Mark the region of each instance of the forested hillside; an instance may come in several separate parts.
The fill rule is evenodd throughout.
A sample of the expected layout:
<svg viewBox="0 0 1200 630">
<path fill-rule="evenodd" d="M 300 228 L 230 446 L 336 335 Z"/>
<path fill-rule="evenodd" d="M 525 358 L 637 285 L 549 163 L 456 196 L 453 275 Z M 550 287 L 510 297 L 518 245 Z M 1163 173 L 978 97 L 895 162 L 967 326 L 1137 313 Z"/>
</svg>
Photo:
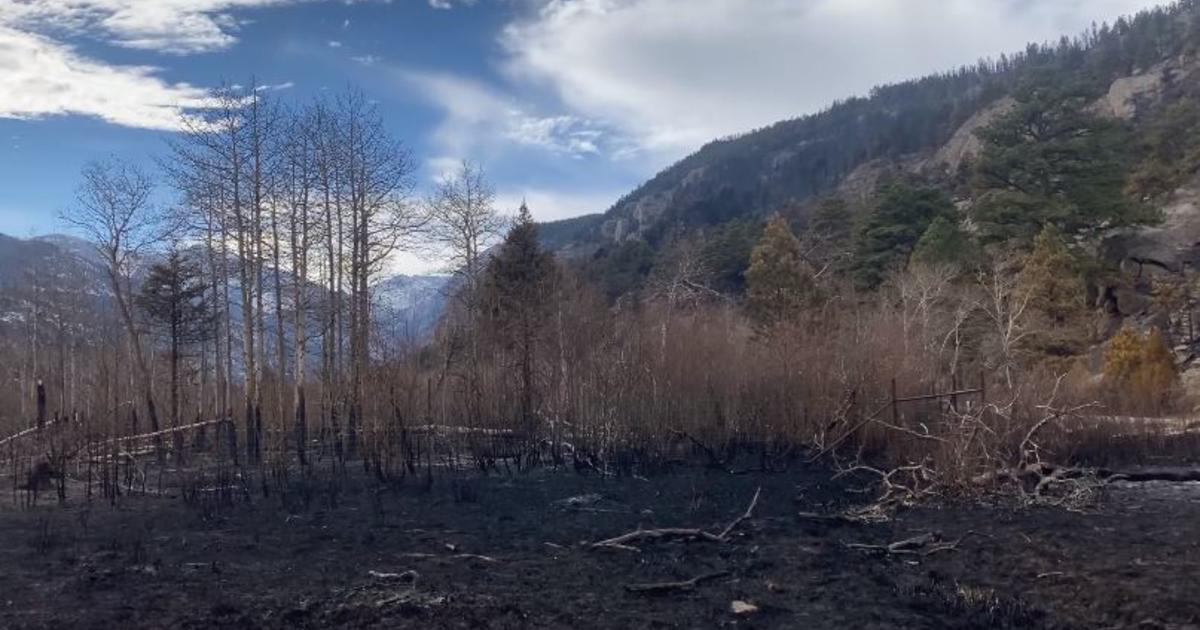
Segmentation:
<svg viewBox="0 0 1200 630">
<path fill-rule="evenodd" d="M 987 244 L 1028 244 L 1049 216 L 1073 238 L 1086 230 L 1093 246 L 1124 224 L 1148 225 L 1168 194 L 1191 179 L 1196 152 L 1197 51 L 1200 47 L 1200 6 L 1189 0 L 1093 28 L 1082 34 L 952 71 L 873 90 L 869 96 L 844 100 L 821 112 L 713 142 L 665 170 L 620 200 L 605 214 L 546 225 L 547 243 L 583 260 L 614 296 L 641 285 L 668 261 L 674 243 L 698 238 L 719 267 L 710 271 L 737 289 L 748 261 L 746 242 L 729 233 L 758 227 L 770 214 L 783 213 L 799 233 L 814 236 L 813 221 L 841 221 L 847 248 L 857 253 L 843 267 L 858 269 L 858 279 L 872 285 L 904 263 L 934 217 L 923 210 L 911 215 L 895 207 L 896 185 L 938 192 L 940 205 L 955 207 L 938 224 L 939 231 L 957 225 Z M 1021 163 L 1048 176 L 1074 178 L 1066 188 L 1024 181 L 1005 181 Z M 880 240 L 881 232 L 900 232 Z"/>
</svg>

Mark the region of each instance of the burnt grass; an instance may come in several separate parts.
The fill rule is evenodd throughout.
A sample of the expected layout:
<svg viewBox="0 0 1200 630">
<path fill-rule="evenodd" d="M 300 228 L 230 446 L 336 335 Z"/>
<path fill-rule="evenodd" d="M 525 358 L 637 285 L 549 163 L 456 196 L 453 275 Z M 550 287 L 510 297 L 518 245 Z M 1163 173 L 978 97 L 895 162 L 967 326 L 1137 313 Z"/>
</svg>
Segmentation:
<svg viewBox="0 0 1200 630">
<path fill-rule="evenodd" d="M 73 495 L 67 504 L 18 509 L 6 502 L 0 509 L 0 627 L 5 628 L 862 628 L 1196 628 L 1200 622 L 1200 493 L 1195 484 L 1133 484 L 1109 489 L 1096 506 L 1078 513 L 1055 508 L 1022 509 L 953 505 L 904 510 L 886 522 L 864 525 L 802 518 L 799 512 L 832 512 L 870 499 L 855 480 L 832 481 L 828 470 L 796 463 L 785 473 L 733 475 L 697 466 L 646 478 L 605 478 L 549 470 L 515 475 L 444 475 L 431 481 L 379 486 L 351 476 L 339 485 L 309 483 L 306 505 L 276 491 L 217 506 L 164 497 L 124 497 L 116 508 L 96 499 L 90 506 Z M 643 527 L 690 527 L 718 533 L 743 512 L 758 487 L 762 495 L 752 517 L 740 523 L 727 540 L 645 540 L 632 543 L 641 551 L 590 547 L 590 543 Z M 847 543 L 884 544 L 931 531 L 953 540 L 969 533 L 956 550 L 925 556 L 893 556 L 848 548 Z M 627 586 L 714 575 L 690 588 L 647 593 L 631 592 Z M 735 615 L 734 600 L 751 603 L 757 611 Z"/>
</svg>

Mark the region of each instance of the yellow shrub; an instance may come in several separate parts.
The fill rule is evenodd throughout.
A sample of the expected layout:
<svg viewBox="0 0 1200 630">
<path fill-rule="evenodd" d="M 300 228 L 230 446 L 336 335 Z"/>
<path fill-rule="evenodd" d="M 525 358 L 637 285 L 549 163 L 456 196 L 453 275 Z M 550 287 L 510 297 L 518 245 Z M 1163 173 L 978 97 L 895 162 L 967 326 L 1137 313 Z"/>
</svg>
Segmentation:
<svg viewBox="0 0 1200 630">
<path fill-rule="evenodd" d="M 1119 402 L 1130 404 L 1138 411 L 1161 413 L 1177 392 L 1179 381 L 1177 368 L 1173 357 L 1159 330 L 1154 329 L 1144 336 L 1127 325 L 1112 339 L 1104 357 L 1104 374 Z"/>
</svg>

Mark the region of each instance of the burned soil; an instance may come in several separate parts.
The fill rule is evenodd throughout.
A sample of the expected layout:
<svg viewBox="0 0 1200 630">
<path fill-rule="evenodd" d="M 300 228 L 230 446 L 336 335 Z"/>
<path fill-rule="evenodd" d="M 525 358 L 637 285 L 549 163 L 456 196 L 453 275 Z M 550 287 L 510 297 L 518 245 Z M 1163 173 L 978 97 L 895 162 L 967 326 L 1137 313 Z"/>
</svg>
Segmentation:
<svg viewBox="0 0 1200 630">
<path fill-rule="evenodd" d="M 805 513 L 830 514 L 871 497 L 853 478 L 833 482 L 828 470 L 796 465 L 787 473 L 733 475 L 697 467 L 646 478 L 604 478 L 549 471 L 507 476 L 462 475 L 383 488 L 353 482 L 314 489 L 306 508 L 276 493 L 217 509 L 166 497 L 125 497 L 118 507 L 78 501 L 23 510 L 5 504 L 0 513 L 0 628 L 691 628 L 724 627 L 767 628 L 1195 628 L 1200 621 L 1200 483 L 1111 484 L 1095 506 L 1079 511 L 948 505 L 900 511 L 885 522 L 864 524 L 817 518 Z M 595 547 L 593 543 L 638 529 L 698 528 L 714 536 L 636 538 L 623 545 Z M 945 548 L 937 553 L 892 554 L 878 548 L 904 539 L 933 534 Z M 740 521 L 757 490 L 760 496 L 750 517 Z"/>
</svg>

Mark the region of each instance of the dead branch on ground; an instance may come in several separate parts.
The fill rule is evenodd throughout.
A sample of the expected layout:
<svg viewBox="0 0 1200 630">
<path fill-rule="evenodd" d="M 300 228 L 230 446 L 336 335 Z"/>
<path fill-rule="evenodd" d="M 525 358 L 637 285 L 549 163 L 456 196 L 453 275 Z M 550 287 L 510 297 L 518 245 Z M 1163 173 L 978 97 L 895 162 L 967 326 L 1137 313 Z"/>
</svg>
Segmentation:
<svg viewBox="0 0 1200 630">
<path fill-rule="evenodd" d="M 409 570 L 398 573 L 370 570 L 366 573 L 372 578 L 380 581 L 393 582 L 411 581 L 415 582 L 418 577 L 418 572 Z"/>
<path fill-rule="evenodd" d="M 593 543 L 589 546 L 593 548 L 612 548 L 630 551 L 641 551 L 628 543 L 648 539 L 666 539 L 671 538 L 689 540 L 702 540 L 719 543 L 727 541 L 730 535 L 738 525 L 750 518 L 758 502 L 761 492 L 761 486 L 756 491 L 747 509 L 718 534 L 713 533 L 697 528 L 668 528 L 646 529 L 639 528 L 625 534 Z"/>
<path fill-rule="evenodd" d="M 939 532 L 929 532 L 921 534 L 884 545 L 879 545 L 855 543 L 846 543 L 847 548 L 876 553 L 882 553 L 888 555 L 915 555 L 926 557 L 937 553 L 949 551 L 957 551 L 960 544 L 969 537 L 978 533 L 970 531 L 953 541 L 945 541 Z"/>
<path fill-rule="evenodd" d="M 629 592 L 644 594 L 660 594 L 680 590 L 692 590 L 701 583 L 730 575 L 728 570 L 723 570 L 700 575 L 687 580 L 680 581 L 638 584 L 628 584 L 623 587 Z"/>
</svg>

